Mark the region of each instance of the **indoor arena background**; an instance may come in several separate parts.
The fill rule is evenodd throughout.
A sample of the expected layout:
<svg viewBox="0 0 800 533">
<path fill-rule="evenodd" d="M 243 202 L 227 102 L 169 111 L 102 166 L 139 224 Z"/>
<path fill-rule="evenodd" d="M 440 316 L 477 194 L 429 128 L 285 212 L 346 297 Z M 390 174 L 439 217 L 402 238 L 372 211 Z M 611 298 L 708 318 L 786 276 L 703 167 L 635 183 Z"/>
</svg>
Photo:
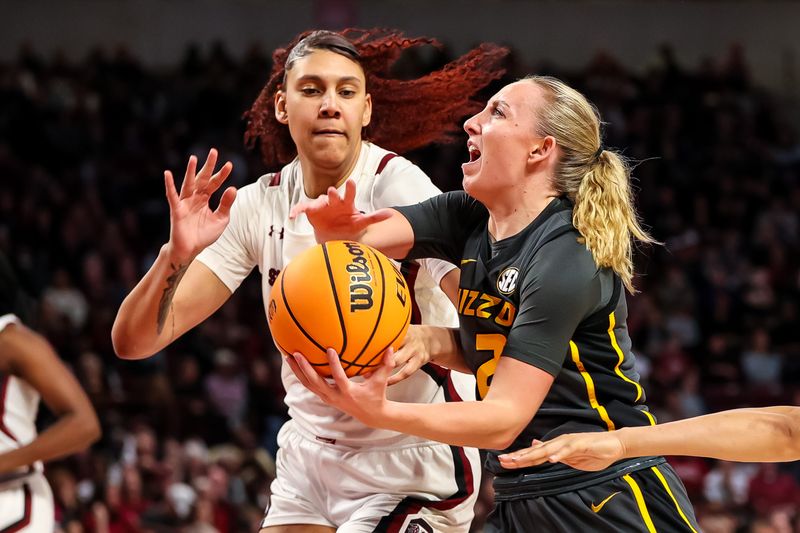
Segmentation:
<svg viewBox="0 0 800 533">
<path fill-rule="evenodd" d="M 584 92 L 606 118 L 605 143 L 636 161 L 637 198 L 642 218 L 664 244 L 640 255 L 639 295 L 629 298 L 629 327 L 649 403 L 660 422 L 741 406 L 800 402 L 800 142 L 798 2 L 714 1 L 371 1 L 0 0 L 4 27 L 0 35 L 0 249 L 13 259 L 27 289 L 41 302 L 35 327 L 47 337 L 86 389 L 100 417 L 104 437 L 88 451 L 46 467 L 57 503 L 57 518 L 64 531 L 143 532 L 172 530 L 163 518 L 175 510 L 196 517 L 187 531 L 254 531 L 261 516 L 273 470 L 276 432 L 286 417 L 278 371 L 281 362 L 270 341 L 257 281 L 251 278 L 218 313 L 154 358 L 131 363 L 114 357 L 109 331 L 120 302 L 152 263 L 170 228 L 162 170 L 182 172 L 189 154 L 204 155 L 211 145 L 236 166 L 230 181 L 241 187 L 265 172 L 256 153 L 244 150 L 242 116 L 268 77 L 271 50 L 309 28 L 391 27 L 440 39 L 446 47 L 406 55 L 398 66 L 398 76 L 426 72 L 480 41 L 495 41 L 513 48 L 504 83 L 529 73 L 557 75 Z M 800 532 L 800 465 L 747 465 L 674 457 L 705 532 Z M 410 155 L 444 190 L 458 188 L 467 148 L 462 144 L 421 150 Z M 474 529 L 478 531 L 492 500 L 489 484 L 482 494 Z"/>
</svg>

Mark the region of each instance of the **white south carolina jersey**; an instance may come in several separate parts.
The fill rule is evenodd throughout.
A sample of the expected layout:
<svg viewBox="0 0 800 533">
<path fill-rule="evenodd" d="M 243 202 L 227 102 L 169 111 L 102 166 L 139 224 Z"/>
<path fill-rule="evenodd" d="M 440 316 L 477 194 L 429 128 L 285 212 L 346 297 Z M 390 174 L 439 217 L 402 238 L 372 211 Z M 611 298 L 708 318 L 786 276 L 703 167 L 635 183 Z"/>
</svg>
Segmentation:
<svg viewBox="0 0 800 533">
<path fill-rule="evenodd" d="M 0 531 L 12 531 L 18 533 L 51 533 L 54 529 L 54 512 L 52 492 L 43 475 L 43 466 L 40 460 L 31 465 L 21 467 L 11 472 L 0 473 Z M 35 424 L 40 398 L 39 393 L 25 381 L 15 376 L 0 373 L 0 454 L 19 448 L 33 441 L 38 436 Z M 12 314 L 0 315 L 0 334 L 11 324 L 19 324 L 17 317 Z"/>
<path fill-rule="evenodd" d="M 24 381 L 15 376 L 0 372 L 0 453 L 15 449 L 32 442 L 38 436 L 35 423 L 40 399 L 39 393 L 32 387 Z M 43 471 L 42 463 L 38 462 L 28 467 L 20 468 L 18 472 L 4 474 L 0 474 L 0 482 L 7 477 L 18 477 L 33 470 Z M 0 316 L 0 333 L 11 324 L 19 322 L 16 316 L 12 314 Z"/>
<path fill-rule="evenodd" d="M 316 244 L 312 227 L 304 214 L 289 220 L 289 209 L 294 205 L 309 200 L 304 191 L 300 161 L 296 158 L 278 173 L 265 175 L 239 191 L 231 211 L 230 223 L 217 241 L 198 255 L 198 259 L 212 270 L 231 291 L 235 290 L 254 267 L 258 266 L 262 276 L 262 295 L 266 307 L 275 278 L 294 256 Z M 380 208 L 417 203 L 440 193 L 427 176 L 411 162 L 365 141 L 351 177 L 356 183 L 355 207 L 364 212 L 372 212 Z M 284 360 L 282 368 L 282 377 L 290 416 L 306 431 L 323 439 L 356 446 L 423 440 L 389 431 L 370 428 L 348 415 L 327 405 L 299 382 Z M 420 262 L 421 268 L 404 264 L 401 269 L 407 274 L 422 323 L 450 327 L 458 327 L 457 311 L 438 287 L 439 280 L 455 266 L 441 261 L 428 259 Z M 474 399 L 475 380 L 472 376 L 456 372 L 448 373 L 427 367 L 388 389 L 387 396 L 392 400 L 422 403 L 440 402 L 449 399 Z"/>
</svg>

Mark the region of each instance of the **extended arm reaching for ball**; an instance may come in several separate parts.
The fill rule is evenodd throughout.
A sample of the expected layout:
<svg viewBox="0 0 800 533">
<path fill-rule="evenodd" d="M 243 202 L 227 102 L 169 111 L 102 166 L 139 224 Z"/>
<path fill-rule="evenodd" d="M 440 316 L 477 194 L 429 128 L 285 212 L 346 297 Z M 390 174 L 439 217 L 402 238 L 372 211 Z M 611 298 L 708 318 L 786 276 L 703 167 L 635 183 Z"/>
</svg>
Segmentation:
<svg viewBox="0 0 800 533">
<path fill-rule="evenodd" d="M 800 407 L 774 407 L 731 410 L 654 426 L 630 427 L 611 432 L 570 434 L 560 436 L 546 442 L 534 441 L 531 447 L 498 457 L 503 468 L 520 468 L 538 465 L 547 462 L 562 462 L 576 469 L 598 471 L 621 459 L 655 455 L 684 455 L 714 458 L 728 461 L 761 462 L 795 461 L 800 459 Z"/>
<path fill-rule="evenodd" d="M 326 195 L 322 195 L 313 200 L 293 206 L 290 213 L 290 218 L 294 218 L 304 212 L 313 226 L 317 242 L 322 243 L 332 240 L 350 240 L 363 243 L 379 250 L 390 258 L 401 259 L 406 257 L 414 242 L 414 231 L 407 219 L 394 209 L 387 208 L 364 214 L 356 209 L 355 202 L 356 185 L 351 179 L 345 183 L 345 193 L 342 197 L 335 187 L 330 187 Z"/>
</svg>

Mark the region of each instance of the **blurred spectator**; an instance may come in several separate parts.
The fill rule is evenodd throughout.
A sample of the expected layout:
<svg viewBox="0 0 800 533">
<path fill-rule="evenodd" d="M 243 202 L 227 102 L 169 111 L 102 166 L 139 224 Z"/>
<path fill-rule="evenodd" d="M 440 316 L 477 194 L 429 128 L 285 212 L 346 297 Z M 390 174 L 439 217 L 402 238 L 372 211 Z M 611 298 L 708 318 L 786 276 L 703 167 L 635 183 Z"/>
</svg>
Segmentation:
<svg viewBox="0 0 800 533">
<path fill-rule="evenodd" d="M 748 499 L 752 509 L 762 517 L 766 516 L 773 511 L 786 507 L 796 509 L 800 501 L 800 485 L 793 477 L 780 471 L 779 465 L 775 463 L 765 463 L 758 466 L 757 472 L 750 481 L 748 493 Z"/>
<path fill-rule="evenodd" d="M 708 474 L 705 479 L 703 491 L 706 500 L 718 509 L 735 509 L 746 504 L 748 500 L 750 482 L 756 470 L 753 466 L 725 461 L 718 461 L 716 465 Z"/>
</svg>

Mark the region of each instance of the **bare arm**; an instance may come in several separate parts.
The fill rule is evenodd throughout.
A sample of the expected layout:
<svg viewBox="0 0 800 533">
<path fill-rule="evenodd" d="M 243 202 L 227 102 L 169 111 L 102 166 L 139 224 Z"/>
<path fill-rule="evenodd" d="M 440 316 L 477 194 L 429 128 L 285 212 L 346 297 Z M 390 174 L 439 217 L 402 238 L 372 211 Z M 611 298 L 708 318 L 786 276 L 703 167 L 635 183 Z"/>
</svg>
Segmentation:
<svg viewBox="0 0 800 533">
<path fill-rule="evenodd" d="M 716 413 L 646 428 L 625 428 L 620 431 L 620 438 L 627 457 L 634 457 L 642 455 L 684 455 L 709 457 L 733 461 L 761 462 L 787 461 L 800 459 L 800 407 L 770 407 L 758 409 L 741 409 Z"/>
<path fill-rule="evenodd" d="M 402 345 L 393 356 L 393 364 L 398 370 L 389 377 L 388 384 L 392 385 L 407 378 L 427 363 L 431 362 L 443 367 L 465 373 L 472 373 L 463 358 L 457 338 L 459 332 L 458 328 L 451 328 L 436 326 L 411 324 Z"/>
<path fill-rule="evenodd" d="M 194 260 L 198 253 L 218 239 L 229 222 L 231 208 L 236 196 L 236 189 L 230 186 L 223 194 L 217 209 L 213 212 L 208 205 L 209 198 L 222 184 L 232 170 L 232 163 L 227 163 L 216 173 L 212 173 L 217 159 L 217 151 L 212 149 L 203 167 L 196 173 L 197 160 L 193 155 L 189 161 L 180 194 L 176 191 L 172 172 L 165 171 L 165 189 L 170 208 L 171 229 L 169 242 L 163 246 L 156 260 L 148 272 L 122 303 L 112 328 L 112 340 L 117 356 L 128 359 L 140 359 L 154 354 L 206 318 L 223 304 L 230 297 L 230 291 L 207 267 Z"/>
<path fill-rule="evenodd" d="M 501 457 L 501 464 L 507 468 L 517 468 L 549 462 L 563 462 L 575 468 L 586 470 L 601 470 L 619 459 L 653 455 L 684 455 L 713 458 L 731 461 L 768 462 L 800 460 L 800 407 L 768 407 L 768 408 L 730 410 L 654 426 L 624 428 L 613 432 L 563 435 L 544 443 L 536 441 L 532 447 Z"/>
<path fill-rule="evenodd" d="M 362 382 L 351 381 L 346 376 L 335 352 L 329 349 L 329 361 L 335 381 L 334 385 L 323 380 L 302 356 L 288 357 L 287 361 L 301 382 L 327 403 L 353 416 L 369 426 L 393 430 L 454 445 L 477 447 L 487 449 L 503 449 L 509 446 L 535 415 L 552 384 L 553 377 L 540 369 L 515 359 L 501 357 L 488 394 L 482 401 L 452 402 L 433 404 L 406 403 L 389 401 L 385 398 L 387 379 L 393 368 L 391 356 L 384 359 L 385 363 Z"/>
<path fill-rule="evenodd" d="M 57 422 L 48 428 L 30 443 L 14 450 L 0 454 L 0 473 L 11 471 L 39 460 L 45 461 L 71 454 L 84 449 L 100 437 L 100 428 L 96 414 L 88 398 L 72 374 L 59 359 L 48 342 L 40 335 L 22 325 L 11 324 L 0 333 L 0 371 L 4 371 L 21 378 L 40 393 L 44 402 L 58 418 Z"/>
<path fill-rule="evenodd" d="M 112 328 L 112 340 L 117 356 L 127 359 L 139 359 L 151 356 L 204 320 L 220 307 L 231 295 L 230 291 L 209 268 L 199 261 L 193 260 L 188 265 L 170 257 L 169 249 L 166 244 L 161 250 L 153 266 L 122 303 Z"/>
</svg>

